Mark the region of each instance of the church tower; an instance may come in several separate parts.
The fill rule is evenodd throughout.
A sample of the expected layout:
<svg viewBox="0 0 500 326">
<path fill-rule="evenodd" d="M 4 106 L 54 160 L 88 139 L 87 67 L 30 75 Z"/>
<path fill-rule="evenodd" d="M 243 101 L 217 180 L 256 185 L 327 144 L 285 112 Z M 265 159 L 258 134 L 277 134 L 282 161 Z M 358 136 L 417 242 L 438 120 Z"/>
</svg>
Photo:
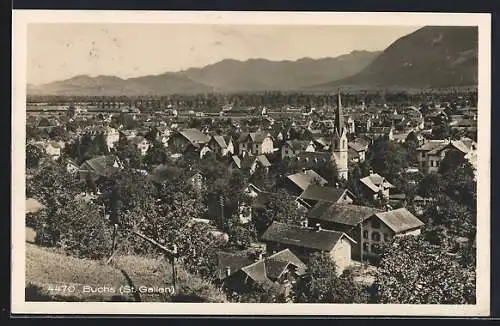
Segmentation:
<svg viewBox="0 0 500 326">
<path fill-rule="evenodd" d="M 335 113 L 335 123 L 333 133 L 332 142 L 331 149 L 332 147 L 331 160 L 336 162 L 337 169 L 339 178 L 347 180 L 348 178 L 348 150 L 347 131 L 345 127 L 342 111 L 341 97 L 340 90 L 337 95 L 337 109 Z"/>
</svg>

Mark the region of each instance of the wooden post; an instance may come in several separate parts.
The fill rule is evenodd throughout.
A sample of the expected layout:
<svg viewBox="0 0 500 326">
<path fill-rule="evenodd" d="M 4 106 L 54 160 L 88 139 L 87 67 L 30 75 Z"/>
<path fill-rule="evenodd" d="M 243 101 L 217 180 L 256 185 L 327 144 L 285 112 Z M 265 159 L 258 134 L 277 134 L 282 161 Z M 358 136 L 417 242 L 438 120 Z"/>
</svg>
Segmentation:
<svg viewBox="0 0 500 326">
<path fill-rule="evenodd" d="M 114 225 L 113 234 L 112 244 L 111 255 L 112 256 L 114 255 L 116 246 L 117 233 L 118 229 L 118 224 L 115 223 Z"/>
<path fill-rule="evenodd" d="M 133 231 L 133 235 L 134 234 L 147 241 L 154 245 L 163 251 L 165 256 L 166 257 L 170 259 L 172 266 L 172 281 L 174 289 L 175 292 L 176 290 L 176 279 L 175 258 L 176 258 L 178 254 L 177 245 L 173 243 L 173 249 L 171 250 L 160 244 L 156 241 L 148 237 L 137 231 Z"/>
<path fill-rule="evenodd" d="M 361 271 L 363 274 L 364 269 L 363 252 L 363 219 L 361 219 L 360 228 L 360 251 L 361 267 Z"/>
</svg>

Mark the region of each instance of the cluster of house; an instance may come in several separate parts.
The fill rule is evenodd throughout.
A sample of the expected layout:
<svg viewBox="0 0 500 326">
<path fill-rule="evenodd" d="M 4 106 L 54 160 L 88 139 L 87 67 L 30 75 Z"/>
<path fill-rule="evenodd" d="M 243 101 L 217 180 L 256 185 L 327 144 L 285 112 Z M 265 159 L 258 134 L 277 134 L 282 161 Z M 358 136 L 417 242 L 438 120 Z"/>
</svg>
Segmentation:
<svg viewBox="0 0 500 326">
<path fill-rule="evenodd" d="M 294 200 L 305 209 L 305 218 L 300 225 L 296 225 L 274 221 L 263 234 L 260 241 L 265 245 L 259 252 L 251 249 L 238 252 L 218 252 L 218 280 L 223 287 L 237 292 L 256 283 L 272 283 L 282 287 L 286 293 L 299 277 L 303 276 L 312 253 L 323 253 L 328 255 L 336 265 L 336 272 L 340 274 L 357 261 L 364 261 L 376 258 L 383 243 L 389 242 L 395 237 L 420 234 L 424 223 L 405 208 L 386 210 L 352 204 L 354 197 L 348 190 L 328 187 L 312 183 Z M 260 205 L 265 194 L 259 193 L 254 206 Z M 383 182 L 379 186 L 386 187 Z M 380 176 L 374 175 L 374 179 Z"/>
<path fill-rule="evenodd" d="M 313 169 L 305 169 L 300 172 L 284 176 L 283 186 L 305 215 L 302 225 L 273 222 L 260 238 L 265 245 L 259 252 L 219 252 L 218 257 L 218 272 L 217 277 L 222 285 L 234 289 L 250 285 L 255 282 L 269 282 L 280 285 L 287 289 L 299 277 L 304 274 L 310 255 L 315 252 L 326 252 L 336 264 L 338 274 L 358 260 L 375 258 L 382 243 L 391 241 L 395 237 L 420 234 L 423 223 L 405 208 L 393 209 L 389 207 L 383 210 L 353 204 L 355 197 L 349 190 L 327 185 L 327 181 Z M 162 123 L 155 124 L 158 139 L 175 158 L 192 152 L 202 159 L 210 151 L 228 163 L 228 170 L 244 170 L 253 175 L 258 168 L 268 172 L 275 159 L 320 162 L 334 162 L 340 177 L 348 179 L 348 162 L 361 162 L 365 160 L 368 148 L 376 137 L 385 136 L 395 141 L 404 140 L 409 132 L 425 129 L 425 118 L 415 107 L 399 112 L 391 110 L 372 112 L 367 109 L 351 114 L 345 120 L 339 93 L 334 120 L 325 120 L 315 109 L 307 113 L 308 123 L 302 127 L 294 123 L 287 129 L 278 129 L 275 133 L 265 128 L 241 131 L 239 125 L 235 136 L 211 133 L 208 129 L 180 128 Z M 464 155 L 471 163 L 475 164 L 477 144 L 470 139 L 464 138 L 458 141 L 444 140 L 427 140 L 419 136 L 419 170 L 426 173 L 436 171 L 448 150 L 456 150 Z M 66 161 L 67 170 L 83 179 L 109 177 L 124 167 L 115 155 L 97 156 L 79 164 L 70 159 Z M 138 149 L 145 156 L 152 144 L 143 136 L 150 130 L 126 130 L 122 128 L 98 127 L 91 130 L 92 134 L 103 133 L 111 153 L 122 134 Z M 394 187 L 385 177 L 371 171 L 368 175 L 358 180 L 367 198 L 376 198 L 381 195 L 391 199 L 391 191 Z M 53 159 L 58 159 L 65 144 L 51 140 L 43 142 L 28 142 L 41 148 Z M 269 194 L 250 184 L 248 188 L 254 199 L 249 211 L 260 209 L 269 198 Z M 194 172 L 190 182 L 198 186 L 203 183 L 203 176 Z M 156 181 L 166 182 L 157 174 L 157 170 L 143 172 Z M 309 136 L 298 139 L 291 136 L 303 133 Z M 275 123 L 275 119 L 269 119 L 270 126 Z M 347 134 L 354 135 L 349 142 Z M 242 223 L 250 221 L 246 217 Z"/>
</svg>

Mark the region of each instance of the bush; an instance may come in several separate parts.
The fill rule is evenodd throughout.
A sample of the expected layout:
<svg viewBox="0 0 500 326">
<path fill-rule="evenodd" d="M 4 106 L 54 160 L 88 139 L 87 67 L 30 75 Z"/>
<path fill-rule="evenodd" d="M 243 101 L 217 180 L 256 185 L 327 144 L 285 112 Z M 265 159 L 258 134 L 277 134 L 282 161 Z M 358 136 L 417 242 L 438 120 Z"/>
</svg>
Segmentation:
<svg viewBox="0 0 500 326">
<path fill-rule="evenodd" d="M 66 206 L 58 208 L 52 215 L 45 215 L 37 230 L 37 244 L 60 247 L 69 254 L 83 258 L 99 259 L 109 254 L 111 245 L 112 230 L 100 212 L 98 206 L 90 202 L 78 201 L 70 201 Z"/>
</svg>

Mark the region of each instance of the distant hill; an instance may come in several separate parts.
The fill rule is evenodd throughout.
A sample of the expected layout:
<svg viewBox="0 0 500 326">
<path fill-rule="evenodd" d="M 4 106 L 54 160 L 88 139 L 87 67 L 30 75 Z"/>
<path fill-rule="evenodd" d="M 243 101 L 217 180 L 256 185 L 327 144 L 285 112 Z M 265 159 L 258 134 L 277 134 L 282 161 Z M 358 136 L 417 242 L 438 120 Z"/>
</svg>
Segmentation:
<svg viewBox="0 0 500 326">
<path fill-rule="evenodd" d="M 74 77 L 66 80 L 54 82 L 38 86 L 30 85 L 27 90 L 28 95 L 61 95 L 84 96 L 109 96 L 132 95 L 163 95 L 177 93 L 202 93 L 211 91 L 211 87 L 195 82 L 184 76 L 173 73 L 166 73 L 161 75 L 140 77 L 128 79 L 123 79 L 113 76 L 103 76 L 91 77 L 84 75 Z"/>
<path fill-rule="evenodd" d="M 420 29 L 395 41 L 370 64 L 358 74 L 339 80 L 332 78 L 331 82 L 307 88 L 313 90 L 333 90 L 339 87 L 354 88 L 389 88 L 393 87 L 400 88 L 431 88 L 476 85 L 478 80 L 478 32 L 477 27 L 463 27 L 429 26 Z"/>
<path fill-rule="evenodd" d="M 326 58 L 318 59 L 304 58 L 294 61 L 273 61 L 262 59 L 251 59 L 246 61 L 226 60 L 200 68 L 192 68 L 183 72 L 188 78 L 213 87 L 215 91 L 228 92 L 247 91 L 245 92 L 272 90 L 287 91 L 298 90 L 304 87 L 346 77 L 357 73 L 367 66 L 378 56 L 380 52 L 354 51 L 334 58 Z"/>
<path fill-rule="evenodd" d="M 273 61 L 261 59 L 252 59 L 245 61 L 240 61 L 228 59 L 202 68 L 192 68 L 179 72 L 173 72 L 127 79 L 123 79 L 113 76 L 103 76 L 91 77 L 83 75 L 73 77 L 69 79 L 37 86 L 28 85 L 27 89 L 28 95 L 116 96 L 123 95 L 165 95 L 179 93 L 191 94 L 195 93 L 220 92 L 245 92 L 281 90 L 298 90 L 309 85 L 324 83 L 332 80 L 346 77 L 359 72 L 369 64 L 378 56 L 379 52 L 355 51 L 335 58 L 327 58 L 317 59 L 305 58 L 294 61 Z"/>
</svg>

